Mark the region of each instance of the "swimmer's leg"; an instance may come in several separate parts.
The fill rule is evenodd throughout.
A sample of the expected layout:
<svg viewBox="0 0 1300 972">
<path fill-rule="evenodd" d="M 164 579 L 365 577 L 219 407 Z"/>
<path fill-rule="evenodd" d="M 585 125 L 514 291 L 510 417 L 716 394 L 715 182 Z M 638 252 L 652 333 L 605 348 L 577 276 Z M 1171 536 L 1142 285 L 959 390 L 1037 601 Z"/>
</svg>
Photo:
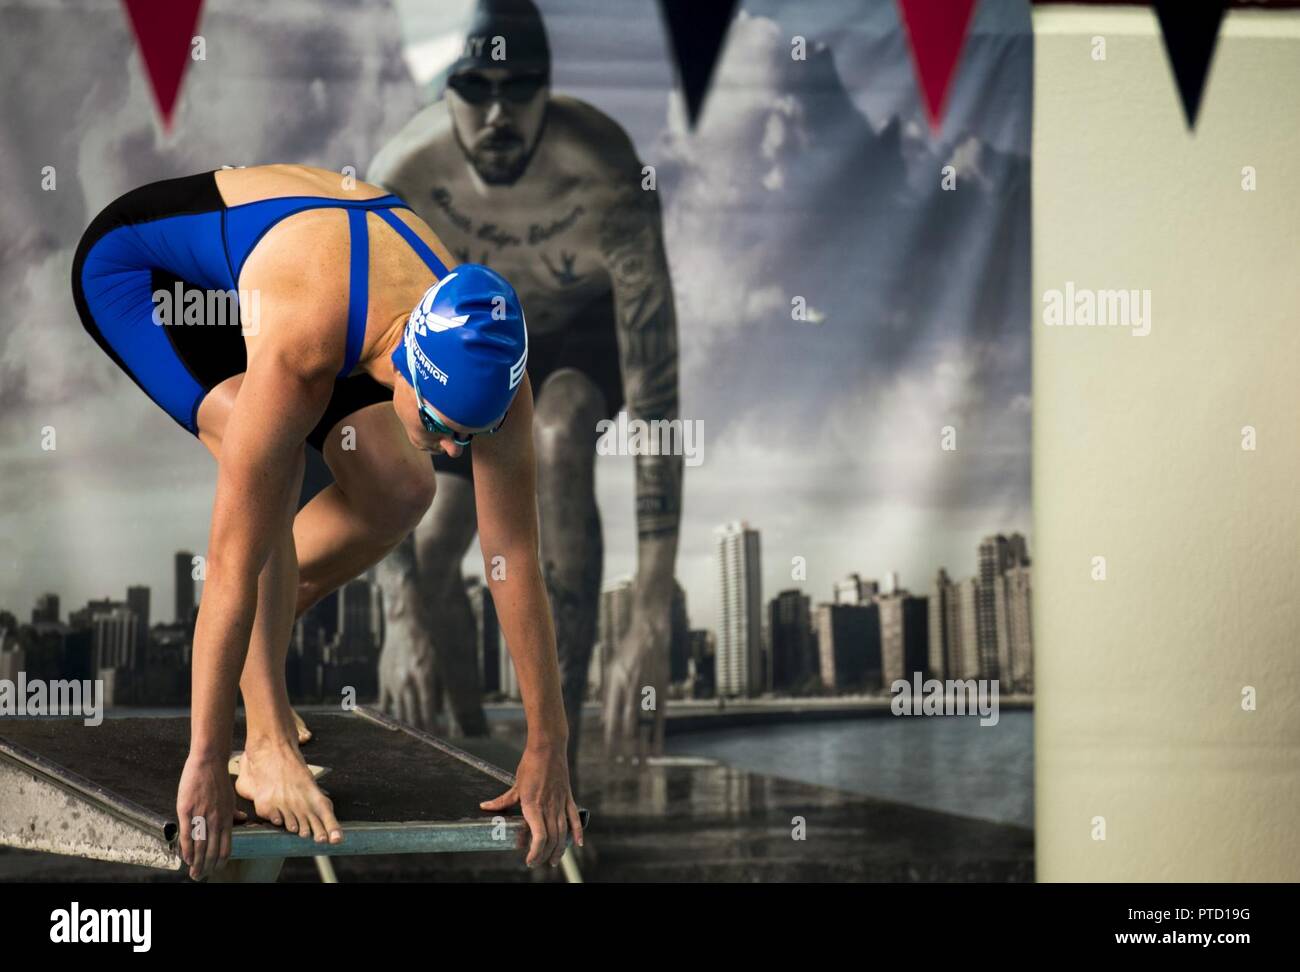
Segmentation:
<svg viewBox="0 0 1300 972">
<path fill-rule="evenodd" d="M 427 454 L 413 452 L 390 403 L 378 403 L 356 411 L 340 421 L 325 440 L 324 456 L 336 480 L 300 510 L 293 528 L 300 566 L 297 614 L 381 560 L 379 576 L 384 593 L 386 639 L 380 662 L 380 707 L 413 725 L 432 730 L 436 711 L 436 672 L 452 703 L 453 731 L 471 735 L 486 733 L 477 675 L 473 618 L 461 577 L 460 562 L 474 534 L 473 486 L 462 477 L 448 475 L 434 499 L 435 476 Z M 352 429 L 346 450 L 339 432 L 346 425 Z M 432 641 L 432 616 L 437 615 L 438 643 Z M 427 510 L 426 524 L 411 536 Z"/>
<path fill-rule="evenodd" d="M 295 517 L 293 531 L 299 569 L 295 616 L 299 616 L 311 606 L 382 559 L 415 528 L 433 500 L 436 480 L 428 456 L 412 449 L 390 403 L 378 403 L 362 409 L 342 419 L 326 439 L 323 455 L 336 481 L 316 495 Z M 345 449 L 338 431 L 344 424 L 353 428 Z"/>
<path fill-rule="evenodd" d="M 285 510 L 284 527 L 259 578 L 257 614 L 240 685 L 245 708 L 247 734 L 236 792 L 253 803 L 258 815 L 306 838 L 338 844 L 343 838 L 330 800 L 319 790 L 298 748 L 299 737 L 285 684 L 285 662 L 293 626 L 298 574 L 291 523 L 293 505 Z M 301 478 L 303 462 L 300 458 L 298 472 Z"/>
<path fill-rule="evenodd" d="M 286 678 L 286 660 L 293 627 L 297 585 L 297 567 L 292 530 L 294 506 L 286 507 L 283 531 L 259 577 L 258 606 L 241 680 L 241 692 L 245 707 L 249 735 L 255 740 L 294 738 L 301 744 L 310 738 L 310 732 L 289 705 Z M 201 441 L 217 459 L 226 424 L 242 381 L 242 376 L 233 376 L 212 389 L 205 398 L 198 414 Z M 300 455 L 295 479 L 300 485 L 305 458 Z M 291 497 L 296 500 L 300 486 L 291 489 Z"/>
<path fill-rule="evenodd" d="M 279 536 L 259 577 L 257 610 L 240 684 L 247 724 L 247 748 L 251 750 L 292 740 L 294 751 L 302 740 L 287 696 L 286 661 L 295 619 L 294 611 L 298 584 L 298 571 L 292 526 L 295 505 L 286 509 Z M 300 483 L 305 459 L 300 455 L 295 479 Z M 291 495 L 295 501 L 299 490 L 295 485 Z"/>
<path fill-rule="evenodd" d="M 292 523 L 306 457 L 300 450 L 290 502 L 285 505 L 279 536 L 259 576 L 257 607 L 240 683 L 248 729 L 236 792 L 253 802 L 258 815 L 303 836 L 336 843 L 343 839 L 330 800 L 320 791 L 298 750 L 299 737 L 287 692 L 285 664 L 292 632 L 298 577 Z M 218 385 L 205 398 L 198 412 L 199 438 L 219 461 L 225 428 L 243 377 L 236 376 Z"/>
</svg>

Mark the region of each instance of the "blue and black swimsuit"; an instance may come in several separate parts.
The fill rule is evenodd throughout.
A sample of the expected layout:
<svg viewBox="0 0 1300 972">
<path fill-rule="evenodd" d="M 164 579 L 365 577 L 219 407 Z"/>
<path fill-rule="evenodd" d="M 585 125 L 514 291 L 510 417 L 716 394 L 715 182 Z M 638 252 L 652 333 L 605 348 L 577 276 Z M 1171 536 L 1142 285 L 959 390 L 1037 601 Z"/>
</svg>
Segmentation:
<svg viewBox="0 0 1300 972">
<path fill-rule="evenodd" d="M 324 415 L 306 440 L 318 450 L 339 421 L 367 406 L 392 399 L 392 392 L 365 373 L 352 374 L 363 346 L 368 299 L 368 213 L 374 212 L 410 244 L 438 280 L 448 271 L 434 253 L 392 210 L 410 208 L 395 194 L 359 201 L 309 196 L 276 197 L 228 207 L 218 191 L 214 171 L 145 185 L 118 198 L 94 219 L 80 241 L 73 264 L 72 285 L 76 306 L 84 327 L 111 358 L 147 395 L 192 434 L 197 434 L 197 412 L 205 394 L 222 381 L 247 369 L 246 351 L 238 310 L 238 279 L 245 260 L 263 236 L 281 220 L 296 213 L 319 208 L 343 209 L 348 213 L 351 245 L 349 305 L 345 360 Z M 211 306 L 207 295 L 222 291 L 233 321 L 185 323 L 184 306 Z M 167 297 L 171 314 L 161 314 L 153 296 L 161 290 Z"/>
</svg>

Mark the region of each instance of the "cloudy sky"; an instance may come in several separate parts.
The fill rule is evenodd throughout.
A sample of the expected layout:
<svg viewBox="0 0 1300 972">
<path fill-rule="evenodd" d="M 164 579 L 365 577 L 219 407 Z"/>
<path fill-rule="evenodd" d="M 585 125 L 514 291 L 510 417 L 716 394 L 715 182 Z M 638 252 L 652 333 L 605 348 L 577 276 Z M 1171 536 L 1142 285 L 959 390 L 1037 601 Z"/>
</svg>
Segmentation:
<svg viewBox="0 0 1300 972">
<path fill-rule="evenodd" d="M 842 574 L 900 572 L 904 584 L 924 593 L 937 566 L 969 575 L 981 535 L 1029 527 L 1028 155 L 1032 48 L 1026 7 L 981 3 L 940 134 L 928 132 L 893 3 L 809 2 L 748 0 L 733 27 L 698 131 L 686 131 L 655 6 L 598 0 L 543 0 L 555 61 L 555 87 L 598 106 L 624 125 L 645 161 L 657 165 L 679 316 L 683 414 L 703 423 L 704 463 L 688 470 L 679 570 L 695 626 L 715 623 L 711 529 L 725 520 L 744 519 L 762 532 L 765 597 L 789 585 L 791 557 L 807 559 L 807 590 L 821 601 Z M 114 368 L 80 329 L 66 288 L 73 246 L 88 218 L 115 195 L 142 182 L 228 163 L 299 160 L 335 169 L 365 162 L 418 105 L 457 50 L 466 3 L 287 2 L 256 7 L 209 0 L 201 26 L 209 61 L 191 66 L 172 135 L 161 135 L 119 6 L 30 0 L 0 7 L 0 44 L 21 46 L 3 57 L 7 122 L 0 160 L 19 179 L 0 210 L 4 323 L 0 335 L 0 605 L 25 616 L 40 590 L 57 590 L 68 607 L 142 583 L 153 586 L 157 617 L 170 617 L 172 550 L 204 547 L 214 472 L 206 453 Z M 597 464 L 610 578 L 632 572 L 635 562 L 630 460 L 609 456 Z M 790 320 L 795 296 L 816 310 L 817 323 Z M 939 192 L 939 169 L 957 166 L 958 191 Z M 57 191 L 38 190 L 43 165 L 58 169 Z M 789 58 L 792 36 L 808 38 L 808 61 Z M 941 428 L 957 429 L 957 452 L 940 450 Z M 44 427 L 56 429 L 58 449 L 39 448 Z"/>
</svg>

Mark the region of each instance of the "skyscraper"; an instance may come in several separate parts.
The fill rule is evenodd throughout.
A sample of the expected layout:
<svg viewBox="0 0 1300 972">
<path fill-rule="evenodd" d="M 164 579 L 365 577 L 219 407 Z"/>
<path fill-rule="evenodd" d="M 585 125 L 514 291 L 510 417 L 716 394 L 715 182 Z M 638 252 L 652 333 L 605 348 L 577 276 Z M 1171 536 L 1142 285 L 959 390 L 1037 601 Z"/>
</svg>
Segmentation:
<svg viewBox="0 0 1300 972">
<path fill-rule="evenodd" d="M 504 692 L 502 676 L 503 666 L 503 648 L 498 619 L 489 586 L 476 576 L 471 576 L 465 580 L 466 591 L 475 621 L 475 639 L 481 685 L 484 692 Z"/>
<path fill-rule="evenodd" d="M 174 556 L 175 606 L 175 623 L 189 625 L 195 604 L 195 584 L 192 572 L 193 568 L 193 553 L 189 551 L 178 551 Z"/>
<path fill-rule="evenodd" d="M 896 586 L 892 593 L 880 595 L 877 599 L 880 626 L 881 678 L 883 687 L 888 690 L 897 679 L 911 681 L 913 674 L 920 672 L 924 678 L 927 661 L 928 620 L 927 598 L 915 596 Z"/>
<path fill-rule="evenodd" d="M 1031 611 L 1031 569 L 1028 565 L 1020 564 L 1008 568 L 999 579 L 995 600 L 999 641 L 999 656 L 1003 665 L 1002 686 L 1005 691 L 1033 692 L 1033 645 Z"/>
<path fill-rule="evenodd" d="M 21 673 L 26 671 L 25 656 L 24 649 L 16 636 L 6 637 L 4 633 L 0 631 L 0 680 L 7 682 L 16 682 L 19 678 Z"/>
<path fill-rule="evenodd" d="M 290 692 L 304 699 L 320 699 L 324 692 L 324 665 L 332 656 L 340 619 L 340 591 L 336 589 L 312 606 L 299 618 L 294 630 L 291 656 L 288 662 Z"/>
<path fill-rule="evenodd" d="M 521 700 L 521 693 L 517 675 L 507 642 L 503 636 L 499 641 L 500 646 L 498 656 L 499 680 L 499 690 L 504 697 L 515 701 Z"/>
<path fill-rule="evenodd" d="M 336 664 L 369 660 L 378 654 L 378 607 L 375 586 L 363 578 L 356 578 L 343 586 L 339 592 L 338 615 L 337 648 L 332 661 Z"/>
<path fill-rule="evenodd" d="M 980 585 L 977 578 L 972 577 L 965 579 L 955 586 L 957 623 L 954 630 L 956 647 L 955 656 L 956 671 L 951 677 L 962 679 L 978 679 L 983 677 L 979 647 L 979 635 L 978 612 Z"/>
<path fill-rule="evenodd" d="M 1012 562 L 1012 550 L 1005 536 L 999 534 L 983 538 L 978 549 L 978 570 L 979 588 L 977 604 L 978 648 L 982 677 L 990 679 L 1000 677 L 996 615 L 996 581 Z"/>
<path fill-rule="evenodd" d="M 630 625 L 634 582 L 632 576 L 622 576 L 605 583 L 601 589 L 598 606 L 597 639 L 593 651 L 593 659 L 588 676 L 588 690 L 598 698 L 603 696 L 605 676 L 622 640 Z"/>
<path fill-rule="evenodd" d="M 868 604 L 880 590 L 880 584 L 873 580 L 864 579 L 856 571 L 833 583 L 833 602 L 837 604 L 856 605 Z"/>
<path fill-rule="evenodd" d="M 82 608 L 69 613 L 69 626 L 75 630 L 92 630 L 97 613 L 108 612 L 120 604 L 109 598 L 95 600 L 91 600 Z"/>
<path fill-rule="evenodd" d="M 141 669 L 147 666 L 150 622 L 150 605 L 151 593 L 149 587 L 141 585 L 127 587 L 126 605 L 135 614 L 137 621 L 136 632 L 135 667 Z"/>
<path fill-rule="evenodd" d="M 758 531 L 750 529 L 744 521 L 735 521 L 715 528 L 714 535 L 720 597 L 719 630 L 717 641 L 717 687 L 719 696 L 753 696 L 761 690 L 763 672 L 761 654 L 762 621 L 760 540 Z"/>
<path fill-rule="evenodd" d="M 880 690 L 882 670 L 879 606 L 875 603 L 856 605 L 822 603 L 816 608 L 816 627 L 821 682 L 826 689 L 839 692 Z"/>
<path fill-rule="evenodd" d="M 716 646 L 712 633 L 703 628 L 689 631 L 691 678 L 689 688 L 689 696 L 693 698 L 707 698 L 715 695 L 715 672 Z"/>
<path fill-rule="evenodd" d="M 928 666 L 931 677 L 942 680 L 953 677 L 956 667 L 956 659 L 958 631 L 958 613 L 956 609 L 956 590 L 945 569 L 941 567 L 937 573 L 932 594 L 929 599 L 927 623 L 928 629 Z"/>
<path fill-rule="evenodd" d="M 689 676 L 690 644 L 690 633 L 686 594 L 680 583 L 674 580 L 673 593 L 670 609 L 669 678 L 669 684 L 677 684 L 685 682 Z"/>
<path fill-rule="evenodd" d="M 1026 539 L 1022 534 L 1017 532 L 1009 535 L 1007 539 L 1008 566 L 1028 566 L 1030 561 Z"/>
<path fill-rule="evenodd" d="M 1000 534 L 986 537 L 978 548 L 979 581 L 977 617 L 981 675 L 985 678 L 997 678 L 1006 691 L 1016 691 L 1023 681 L 1027 686 L 1032 680 L 1032 635 L 1030 629 L 1029 551 L 1023 534 L 1013 533 L 1008 537 Z"/>
<path fill-rule="evenodd" d="M 59 619 L 59 611 L 60 603 L 58 594 L 48 592 L 37 597 L 32 613 L 31 620 L 33 625 L 44 622 L 49 623 L 57 623 Z"/>
<path fill-rule="evenodd" d="M 137 617 L 124 603 L 114 603 L 111 608 L 95 612 L 92 619 L 94 660 L 97 669 L 135 669 Z"/>
<path fill-rule="evenodd" d="M 339 624 L 342 613 L 340 609 L 341 591 L 336 588 L 307 610 L 303 616 L 305 618 L 312 617 L 319 631 L 319 636 L 322 644 L 332 643 L 339 631 Z"/>
<path fill-rule="evenodd" d="M 813 655 L 813 643 L 810 598 L 797 589 L 781 591 L 768 605 L 768 611 L 773 691 L 786 691 L 796 688 L 816 670 L 816 660 Z"/>
</svg>

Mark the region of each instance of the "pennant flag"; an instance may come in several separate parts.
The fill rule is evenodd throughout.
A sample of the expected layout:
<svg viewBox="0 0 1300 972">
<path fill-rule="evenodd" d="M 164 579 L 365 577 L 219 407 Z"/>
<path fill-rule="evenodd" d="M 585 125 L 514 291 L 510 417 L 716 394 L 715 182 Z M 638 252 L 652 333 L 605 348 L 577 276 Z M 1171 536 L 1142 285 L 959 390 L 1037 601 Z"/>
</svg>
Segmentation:
<svg viewBox="0 0 1300 972">
<path fill-rule="evenodd" d="M 1194 129 L 1205 83 L 1216 44 L 1218 32 L 1228 4 L 1226 0 L 1154 0 L 1155 11 L 1159 21 L 1166 49 L 1176 80 L 1188 127 Z"/>
<path fill-rule="evenodd" d="M 921 88 L 932 131 L 937 133 L 941 125 L 947 94 L 968 32 L 975 0 L 898 0 L 901 18 L 905 26 L 914 65 Z"/>
<path fill-rule="evenodd" d="M 170 130 L 173 112 L 186 68 L 190 60 L 190 46 L 198 22 L 203 0 L 123 0 L 151 86 L 155 101 L 165 129 Z"/>
<path fill-rule="evenodd" d="M 672 50 L 685 96 L 689 125 L 694 129 L 728 28 L 734 16 L 737 0 L 660 0 L 660 6 L 669 31 Z"/>
</svg>

